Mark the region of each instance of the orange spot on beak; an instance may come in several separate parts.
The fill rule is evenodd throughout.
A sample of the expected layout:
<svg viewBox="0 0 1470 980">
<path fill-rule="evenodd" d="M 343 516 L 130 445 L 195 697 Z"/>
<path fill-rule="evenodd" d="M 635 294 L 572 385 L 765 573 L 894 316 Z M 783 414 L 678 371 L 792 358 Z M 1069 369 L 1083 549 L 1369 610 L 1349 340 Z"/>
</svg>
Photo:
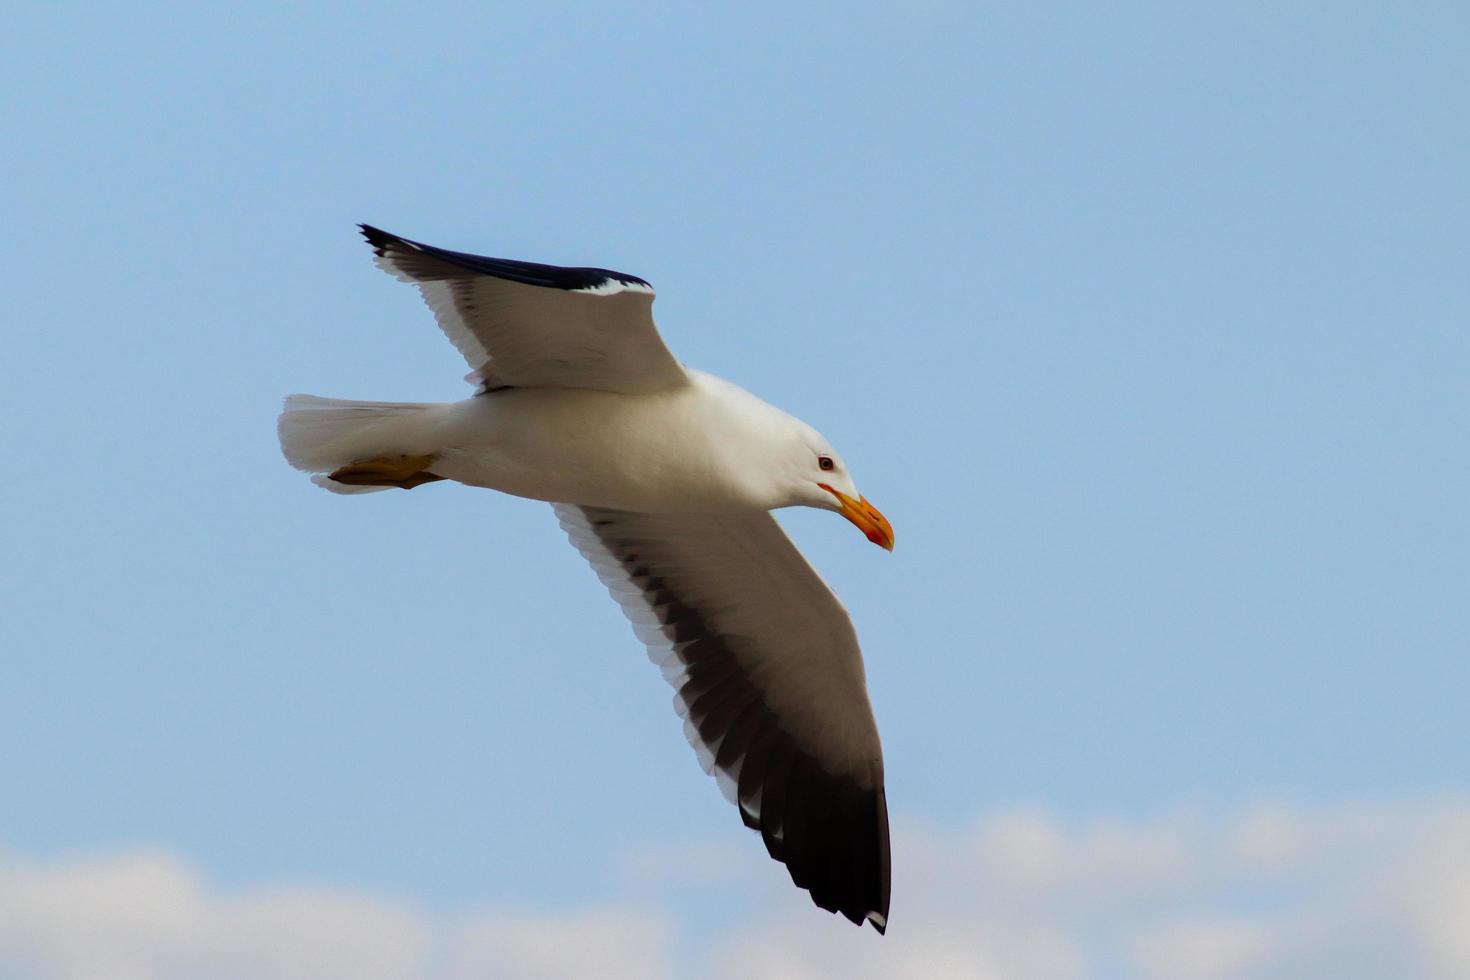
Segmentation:
<svg viewBox="0 0 1470 980">
<path fill-rule="evenodd" d="M 842 515 L 861 530 L 870 541 L 892 552 L 894 545 L 894 533 L 891 525 L 885 517 L 864 498 L 854 499 L 824 483 L 818 483 L 819 487 L 833 495 L 839 503 Z"/>
</svg>

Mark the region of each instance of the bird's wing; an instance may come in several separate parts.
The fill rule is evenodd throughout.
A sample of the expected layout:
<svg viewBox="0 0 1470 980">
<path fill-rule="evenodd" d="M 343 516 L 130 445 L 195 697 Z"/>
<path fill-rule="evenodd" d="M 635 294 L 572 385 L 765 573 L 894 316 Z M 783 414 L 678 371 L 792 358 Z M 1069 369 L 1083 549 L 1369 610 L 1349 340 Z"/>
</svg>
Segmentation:
<svg viewBox="0 0 1470 980">
<path fill-rule="evenodd" d="M 771 857 L 786 864 L 795 884 L 808 890 L 817 906 L 885 931 L 889 905 L 890 858 L 881 748 L 868 697 L 859 646 L 846 610 L 768 514 L 651 514 L 555 504 L 560 523 L 612 593 L 676 691 L 675 706 L 685 720 L 686 734 L 703 764 L 738 807 L 746 825 L 760 831 Z"/>
<path fill-rule="evenodd" d="M 594 268 L 567 268 L 472 255 L 435 248 L 362 225 L 362 232 L 375 251 L 377 264 L 398 279 L 416 283 L 442 329 L 473 368 L 472 377 L 488 389 L 520 386 L 586 388 L 629 393 L 660 391 L 688 383 L 687 375 L 661 340 L 652 318 L 653 288 L 635 276 Z"/>
</svg>

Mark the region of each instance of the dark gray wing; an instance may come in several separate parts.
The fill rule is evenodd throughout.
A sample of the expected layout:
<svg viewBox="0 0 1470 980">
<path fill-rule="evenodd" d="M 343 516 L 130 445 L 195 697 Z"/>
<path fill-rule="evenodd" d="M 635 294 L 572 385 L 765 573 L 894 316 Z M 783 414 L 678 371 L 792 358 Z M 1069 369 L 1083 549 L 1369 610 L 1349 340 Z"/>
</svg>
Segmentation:
<svg viewBox="0 0 1470 980">
<path fill-rule="evenodd" d="M 687 384 L 687 375 L 662 342 L 652 319 L 653 288 L 639 277 L 597 268 L 568 268 L 472 255 L 431 247 L 362 224 L 362 232 L 373 247 L 379 266 L 399 279 L 416 283 L 443 330 L 469 363 L 476 378 L 488 388 L 509 386 L 572 387 L 635 393 L 658 391 Z"/>
<path fill-rule="evenodd" d="M 561 524 L 620 604 L 676 692 L 675 707 L 685 719 L 686 734 L 703 764 L 738 808 L 746 825 L 759 831 L 772 858 L 785 863 L 795 884 L 808 890 L 817 906 L 885 931 L 889 907 L 890 855 L 881 748 L 866 689 L 859 645 L 846 611 L 768 513 L 744 515 L 647 514 L 555 504 Z"/>
</svg>

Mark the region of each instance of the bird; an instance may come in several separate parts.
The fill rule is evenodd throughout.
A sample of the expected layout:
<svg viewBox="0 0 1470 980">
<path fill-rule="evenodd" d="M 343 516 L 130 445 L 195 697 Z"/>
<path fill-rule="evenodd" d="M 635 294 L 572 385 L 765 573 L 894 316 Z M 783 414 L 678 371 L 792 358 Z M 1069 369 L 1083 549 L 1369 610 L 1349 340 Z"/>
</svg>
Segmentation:
<svg viewBox="0 0 1470 980">
<path fill-rule="evenodd" d="M 277 422 L 285 460 L 328 491 L 352 495 L 449 481 L 551 503 L 562 528 L 620 606 L 668 683 L 700 764 L 814 905 L 885 934 L 889 915 L 891 858 L 882 753 L 855 629 L 844 606 L 781 529 L 770 511 L 797 505 L 836 512 L 885 550 L 894 548 L 893 526 L 857 489 L 843 457 L 813 427 L 729 382 L 680 363 L 665 346 L 652 317 L 653 287 L 642 278 L 609 270 L 500 259 L 432 247 L 364 224 L 359 226 L 381 269 L 417 287 L 443 331 L 471 366 L 472 396 L 450 403 L 393 403 L 290 395 Z"/>
</svg>

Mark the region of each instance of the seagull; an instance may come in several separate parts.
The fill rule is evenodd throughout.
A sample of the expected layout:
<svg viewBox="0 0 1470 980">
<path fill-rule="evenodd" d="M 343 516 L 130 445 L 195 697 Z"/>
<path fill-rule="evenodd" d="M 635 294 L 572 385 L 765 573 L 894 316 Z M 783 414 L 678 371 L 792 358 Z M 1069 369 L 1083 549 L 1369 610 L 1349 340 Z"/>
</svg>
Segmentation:
<svg viewBox="0 0 1470 980">
<path fill-rule="evenodd" d="M 799 505 L 837 512 L 885 550 L 894 547 L 889 521 L 859 493 L 843 459 L 815 429 L 727 381 L 680 364 L 665 346 L 652 319 L 653 288 L 642 278 L 599 268 L 569 268 L 448 251 L 360 225 L 381 269 L 417 286 L 441 327 L 472 368 L 473 396 L 452 403 L 390 403 L 290 395 L 277 425 L 286 460 L 325 489 L 349 495 L 447 480 L 551 503 L 563 529 L 614 597 L 676 694 L 674 702 L 701 765 L 816 906 L 886 932 L 890 893 L 890 849 L 882 756 L 857 639 L 846 609 L 783 532 L 770 511 Z"/>
</svg>

